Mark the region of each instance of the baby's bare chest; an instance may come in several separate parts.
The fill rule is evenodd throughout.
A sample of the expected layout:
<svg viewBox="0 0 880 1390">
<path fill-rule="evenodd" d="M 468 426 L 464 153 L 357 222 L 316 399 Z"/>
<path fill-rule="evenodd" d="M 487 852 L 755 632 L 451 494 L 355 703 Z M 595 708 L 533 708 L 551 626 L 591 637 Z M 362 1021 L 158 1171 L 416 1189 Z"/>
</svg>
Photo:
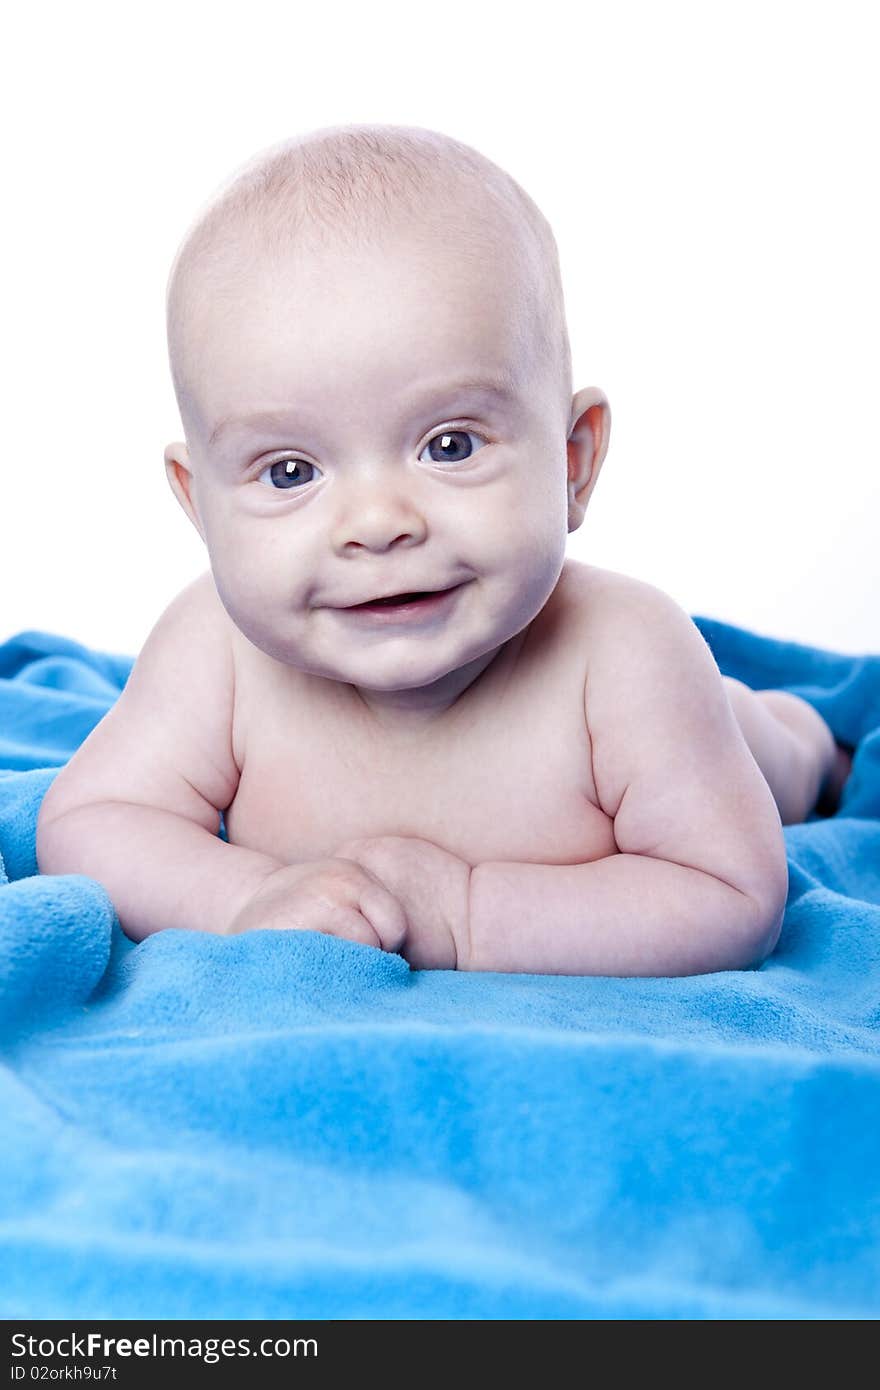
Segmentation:
<svg viewBox="0 0 880 1390">
<path fill-rule="evenodd" d="M 558 864 L 584 862 L 616 852 L 611 819 L 597 806 L 583 698 L 583 669 L 576 661 L 561 660 L 555 670 L 521 671 L 468 709 L 467 715 L 416 737 L 389 739 L 354 717 L 347 701 L 319 697 L 321 687 L 309 682 L 256 695 L 257 670 L 236 679 L 241 775 L 237 793 L 225 816 L 229 841 L 270 854 L 286 863 L 330 857 L 347 839 L 388 834 L 426 838 L 473 864 L 492 859 Z"/>
</svg>

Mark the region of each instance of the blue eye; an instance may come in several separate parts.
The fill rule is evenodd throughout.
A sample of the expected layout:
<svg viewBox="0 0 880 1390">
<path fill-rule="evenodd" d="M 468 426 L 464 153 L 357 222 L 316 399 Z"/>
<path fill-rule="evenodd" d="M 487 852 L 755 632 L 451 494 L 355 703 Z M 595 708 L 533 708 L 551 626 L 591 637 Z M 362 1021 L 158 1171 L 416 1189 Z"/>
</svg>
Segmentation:
<svg viewBox="0 0 880 1390">
<path fill-rule="evenodd" d="M 258 481 L 263 481 L 265 475 L 269 474 L 269 481 L 267 485 L 272 487 L 276 490 L 288 490 L 300 488 L 305 483 L 313 481 L 313 476 L 303 476 L 303 470 L 311 470 L 311 475 L 316 475 L 319 471 L 314 464 L 302 459 L 289 458 L 275 461 L 262 471 L 259 476 Z"/>
<path fill-rule="evenodd" d="M 430 453 L 429 461 L 455 463 L 465 461 L 474 451 L 468 441 L 482 437 L 472 432 L 459 429 L 449 429 L 441 432 L 434 436 L 425 447 Z"/>
</svg>

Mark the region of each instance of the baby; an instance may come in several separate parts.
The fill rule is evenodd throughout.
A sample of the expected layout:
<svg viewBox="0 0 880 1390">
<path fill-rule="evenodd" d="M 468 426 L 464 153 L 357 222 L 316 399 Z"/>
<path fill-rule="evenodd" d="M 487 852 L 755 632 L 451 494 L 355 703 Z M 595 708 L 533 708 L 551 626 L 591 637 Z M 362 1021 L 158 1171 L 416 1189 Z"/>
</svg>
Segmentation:
<svg viewBox="0 0 880 1390">
<path fill-rule="evenodd" d="M 211 569 L 176 596 L 150 633 L 120 699 L 51 784 L 38 818 L 37 851 L 41 873 L 89 875 L 103 883 L 130 938 L 177 926 L 226 934 L 262 929 L 319 931 L 400 954 L 415 968 L 606 975 L 682 975 L 758 965 L 777 943 L 788 889 L 783 825 L 835 804 L 849 763 L 821 716 L 797 697 L 724 679 L 698 629 L 678 605 L 651 584 L 566 558 L 566 535 L 580 526 L 609 444 L 610 406 L 599 388 L 573 389 L 556 241 L 546 220 L 519 184 L 468 145 L 422 128 L 335 126 L 274 147 L 240 170 L 202 212 L 180 247 L 168 285 L 170 363 L 186 440 L 164 451 L 170 488 L 206 544 Z"/>
</svg>

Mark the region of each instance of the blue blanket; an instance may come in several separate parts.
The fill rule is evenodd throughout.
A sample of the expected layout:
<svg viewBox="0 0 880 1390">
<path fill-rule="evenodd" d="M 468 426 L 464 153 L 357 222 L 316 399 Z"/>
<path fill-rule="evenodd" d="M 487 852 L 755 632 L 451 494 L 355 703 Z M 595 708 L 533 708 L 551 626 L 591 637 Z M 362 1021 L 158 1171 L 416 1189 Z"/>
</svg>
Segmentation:
<svg viewBox="0 0 880 1390">
<path fill-rule="evenodd" d="M 839 813 L 786 829 L 791 887 L 780 946 L 761 969 L 667 980 L 412 972 L 401 958 L 316 933 L 256 933 L 232 939 L 166 929 L 136 946 L 122 936 L 104 889 L 84 876 L 38 877 L 34 850 L 37 807 L 54 774 L 118 696 L 132 663 L 41 632 L 23 632 L 0 647 L 0 1010 L 2 1017 L 0 1312 L 5 1318 L 877 1318 L 880 1308 L 880 656 L 852 657 L 770 639 L 706 618 L 695 618 L 723 671 L 755 687 L 786 687 L 812 701 L 856 756 Z"/>
</svg>

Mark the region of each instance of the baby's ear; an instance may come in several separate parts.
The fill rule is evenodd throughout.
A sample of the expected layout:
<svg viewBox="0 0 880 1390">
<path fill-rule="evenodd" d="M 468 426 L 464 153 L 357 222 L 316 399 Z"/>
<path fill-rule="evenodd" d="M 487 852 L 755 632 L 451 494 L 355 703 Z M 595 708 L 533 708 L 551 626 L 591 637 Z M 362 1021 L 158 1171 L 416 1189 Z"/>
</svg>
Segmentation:
<svg viewBox="0 0 880 1390">
<path fill-rule="evenodd" d="M 568 531 L 573 531 L 582 524 L 589 499 L 595 486 L 608 446 L 611 418 L 608 400 L 598 387 L 588 387 L 577 393 L 572 402 L 572 422 L 567 442 L 568 486 Z"/>
<path fill-rule="evenodd" d="M 174 442 L 167 445 L 164 455 L 166 473 L 172 491 L 204 542 L 205 536 L 193 495 L 193 487 L 194 477 L 186 444 L 181 442 Z"/>
</svg>

